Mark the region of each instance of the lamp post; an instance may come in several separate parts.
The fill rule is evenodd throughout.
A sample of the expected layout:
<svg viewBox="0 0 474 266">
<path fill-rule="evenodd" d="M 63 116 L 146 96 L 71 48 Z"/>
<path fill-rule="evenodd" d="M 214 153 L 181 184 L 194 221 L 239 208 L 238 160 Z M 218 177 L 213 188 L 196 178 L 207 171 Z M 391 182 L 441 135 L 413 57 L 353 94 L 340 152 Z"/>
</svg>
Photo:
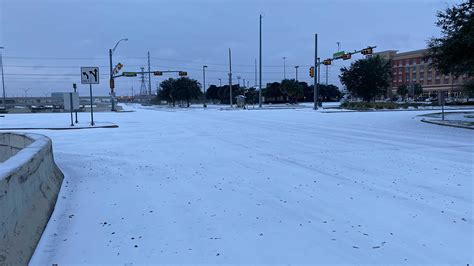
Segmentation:
<svg viewBox="0 0 474 266">
<path fill-rule="evenodd" d="M 299 66 L 295 66 L 294 69 L 295 67 L 296 77 L 296 81 L 298 81 L 298 70 Z"/>
<path fill-rule="evenodd" d="M 115 98 L 114 88 L 115 86 L 114 82 L 112 64 L 113 64 L 112 59 L 113 54 L 115 51 L 115 50 L 121 41 L 128 41 L 128 38 L 124 38 L 119 40 L 112 49 L 109 49 L 109 54 L 110 72 L 110 87 L 111 93 L 110 91 L 111 99 L 111 111 L 116 111 L 115 105 L 115 101 L 114 96 Z"/>
<path fill-rule="evenodd" d="M 219 87 L 222 87 L 222 79 L 221 78 L 217 79 L 219 80 Z"/>
<path fill-rule="evenodd" d="M 207 107 L 207 103 L 206 88 L 205 70 L 207 67 L 205 64 L 203 67 L 203 84 L 204 98 L 204 102 L 203 107 L 205 108 Z"/>
<path fill-rule="evenodd" d="M 5 49 L 3 48 L 5 47 L 0 47 L 0 61 L 2 81 L 3 95 L 3 109 L 6 110 L 6 96 L 5 92 L 4 77 L 3 65 L 2 52 L 1 50 Z"/>
</svg>

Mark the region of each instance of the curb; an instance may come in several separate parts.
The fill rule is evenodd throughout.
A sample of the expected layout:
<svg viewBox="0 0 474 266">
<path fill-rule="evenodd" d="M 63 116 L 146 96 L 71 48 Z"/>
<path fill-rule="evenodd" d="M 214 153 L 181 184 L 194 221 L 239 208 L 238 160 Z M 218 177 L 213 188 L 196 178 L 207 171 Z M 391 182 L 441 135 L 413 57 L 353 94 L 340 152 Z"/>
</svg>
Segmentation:
<svg viewBox="0 0 474 266">
<path fill-rule="evenodd" d="M 106 128 L 117 128 L 120 126 L 116 125 L 104 125 L 106 126 L 101 126 L 83 127 L 67 127 L 61 128 L 43 128 L 39 127 L 33 128 L 0 128 L 0 130 L 74 130 L 87 129 Z"/>
<path fill-rule="evenodd" d="M 432 124 L 438 125 L 451 127 L 462 128 L 467 129 L 474 130 L 474 127 L 466 126 L 463 125 L 449 124 L 441 122 L 430 120 L 421 119 L 421 122 Z"/>
</svg>

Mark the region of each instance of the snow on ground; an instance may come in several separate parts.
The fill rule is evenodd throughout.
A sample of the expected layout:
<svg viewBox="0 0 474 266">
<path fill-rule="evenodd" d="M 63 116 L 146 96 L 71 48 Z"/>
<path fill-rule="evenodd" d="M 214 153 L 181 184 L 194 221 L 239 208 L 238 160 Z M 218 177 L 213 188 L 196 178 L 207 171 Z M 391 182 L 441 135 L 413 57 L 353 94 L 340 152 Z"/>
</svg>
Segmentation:
<svg viewBox="0 0 474 266">
<path fill-rule="evenodd" d="M 285 110 L 251 110 L 235 111 L 137 108 L 133 112 L 96 114 L 97 121 L 109 121 L 118 124 L 120 128 L 58 131 L 35 130 L 52 138 L 56 161 L 66 175 L 55 210 L 31 262 L 35 265 L 58 263 L 257 263 L 377 263 L 454 263 L 464 265 L 473 262 L 473 168 L 474 136 L 472 131 L 423 123 L 415 116 L 424 112 L 406 112 L 322 113 L 307 109 Z M 0 121 L 17 120 L 27 124 L 37 124 L 45 121 L 63 123 L 62 114 L 32 114 L 28 115 L 8 115 Z M 81 114 L 80 121 L 87 120 L 87 114 Z"/>
</svg>

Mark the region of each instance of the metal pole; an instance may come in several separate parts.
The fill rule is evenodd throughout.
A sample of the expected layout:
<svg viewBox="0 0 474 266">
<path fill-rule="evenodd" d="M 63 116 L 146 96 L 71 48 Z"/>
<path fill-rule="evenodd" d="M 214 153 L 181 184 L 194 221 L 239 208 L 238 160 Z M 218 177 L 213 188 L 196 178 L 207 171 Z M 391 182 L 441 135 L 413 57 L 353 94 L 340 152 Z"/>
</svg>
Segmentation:
<svg viewBox="0 0 474 266">
<path fill-rule="evenodd" d="M 320 81 L 320 76 L 321 78 L 320 72 L 320 68 L 321 62 L 320 64 L 320 59 L 318 56 L 317 61 L 318 65 L 316 66 L 318 66 L 317 71 L 318 69 L 317 77 L 318 75 L 317 86 L 317 96 L 318 102 L 317 100 L 318 106 L 319 107 L 323 106 L 321 105 L 323 104 L 319 101 L 320 91 L 319 87 Z"/>
<path fill-rule="evenodd" d="M 205 70 L 207 67 L 208 66 L 203 66 L 203 84 L 204 98 L 204 102 L 203 107 L 207 107 L 207 103 L 206 88 Z"/>
<path fill-rule="evenodd" d="M 318 97 L 317 75 L 315 72 L 314 79 L 313 87 L 314 97 L 314 110 L 318 110 L 318 101 L 317 97 Z M 318 58 L 317 51 L 317 45 L 318 37 L 316 33 L 315 36 L 315 52 L 314 63 L 315 69 L 317 66 L 317 59 Z"/>
<path fill-rule="evenodd" d="M 286 57 L 283 57 L 283 69 L 284 67 L 283 71 L 284 69 L 283 75 L 284 73 L 284 79 L 286 79 Z"/>
<path fill-rule="evenodd" d="M 69 126 L 74 126 L 73 119 L 73 98 L 72 98 L 73 96 L 72 95 L 74 94 L 70 93 L 69 92 L 70 104 L 70 113 L 71 125 Z"/>
<path fill-rule="evenodd" d="M 91 116 L 91 126 L 94 126 L 95 125 L 93 115 L 93 105 L 92 90 L 92 84 L 90 84 L 90 100 Z"/>
<path fill-rule="evenodd" d="M 4 75 L 3 64 L 2 51 L 4 48 L 5 47 L 0 47 L 0 64 L 1 68 L 2 80 L 3 96 L 3 109 L 6 110 L 6 97 L 4 81 Z"/>
<path fill-rule="evenodd" d="M 260 13 L 260 22 L 259 41 L 259 106 L 261 109 L 262 105 L 262 16 Z"/>
<path fill-rule="evenodd" d="M 326 65 L 326 87 L 328 84 L 328 65 Z"/>
<path fill-rule="evenodd" d="M 233 105 L 232 103 L 233 101 L 232 92 L 232 75 L 231 58 L 231 50 L 229 47 L 229 84 L 230 100 L 230 105 L 231 109 Z"/>
<path fill-rule="evenodd" d="M 150 60 L 150 53 L 148 50 L 148 77 L 149 93 L 148 91 L 149 96 L 149 100 L 151 100 L 152 95 L 151 88 L 151 77 Z"/>
<path fill-rule="evenodd" d="M 75 111 L 75 123 L 77 124 L 78 123 L 77 108 Z M 74 82 L 73 86 L 74 90 L 74 93 L 78 92 L 76 90 L 77 86 Z M 80 101 L 79 102 L 80 104 Z"/>
<path fill-rule="evenodd" d="M 222 87 L 222 80 L 223 79 L 219 78 L 219 87 Z"/>
<path fill-rule="evenodd" d="M 111 105 L 111 111 L 115 111 L 114 91 L 114 89 L 112 85 L 112 83 L 115 83 L 111 80 L 113 80 L 112 60 L 112 49 L 109 49 L 109 58 L 110 70 L 110 79 L 109 83 L 110 87 Z"/>
<path fill-rule="evenodd" d="M 257 60 L 255 57 L 255 78 L 254 87 L 257 87 Z"/>
<path fill-rule="evenodd" d="M 298 70 L 299 66 L 295 66 L 296 77 L 296 81 L 298 81 Z"/>
</svg>

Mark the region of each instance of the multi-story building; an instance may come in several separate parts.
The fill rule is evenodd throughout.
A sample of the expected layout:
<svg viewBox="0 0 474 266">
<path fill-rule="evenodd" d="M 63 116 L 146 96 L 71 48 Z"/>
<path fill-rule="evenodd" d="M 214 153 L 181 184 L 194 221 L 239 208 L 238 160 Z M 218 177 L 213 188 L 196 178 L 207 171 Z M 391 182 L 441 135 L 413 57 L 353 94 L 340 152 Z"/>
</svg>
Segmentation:
<svg viewBox="0 0 474 266">
<path fill-rule="evenodd" d="M 440 91 L 446 92 L 448 97 L 459 97 L 462 93 L 462 84 L 467 81 L 468 76 L 466 75 L 456 78 L 451 75 L 444 75 L 438 72 L 430 64 L 432 63 L 432 59 L 426 56 L 427 49 L 421 49 L 423 50 L 418 50 L 400 53 L 396 50 L 391 50 L 374 53 L 374 55 L 378 55 L 386 59 L 390 60 L 392 70 L 391 91 L 387 92 L 392 95 L 396 94 L 397 89 L 400 85 L 405 84 L 409 86 L 417 83 L 421 85 L 423 89 L 423 94 L 427 96 L 436 94 Z"/>
</svg>

